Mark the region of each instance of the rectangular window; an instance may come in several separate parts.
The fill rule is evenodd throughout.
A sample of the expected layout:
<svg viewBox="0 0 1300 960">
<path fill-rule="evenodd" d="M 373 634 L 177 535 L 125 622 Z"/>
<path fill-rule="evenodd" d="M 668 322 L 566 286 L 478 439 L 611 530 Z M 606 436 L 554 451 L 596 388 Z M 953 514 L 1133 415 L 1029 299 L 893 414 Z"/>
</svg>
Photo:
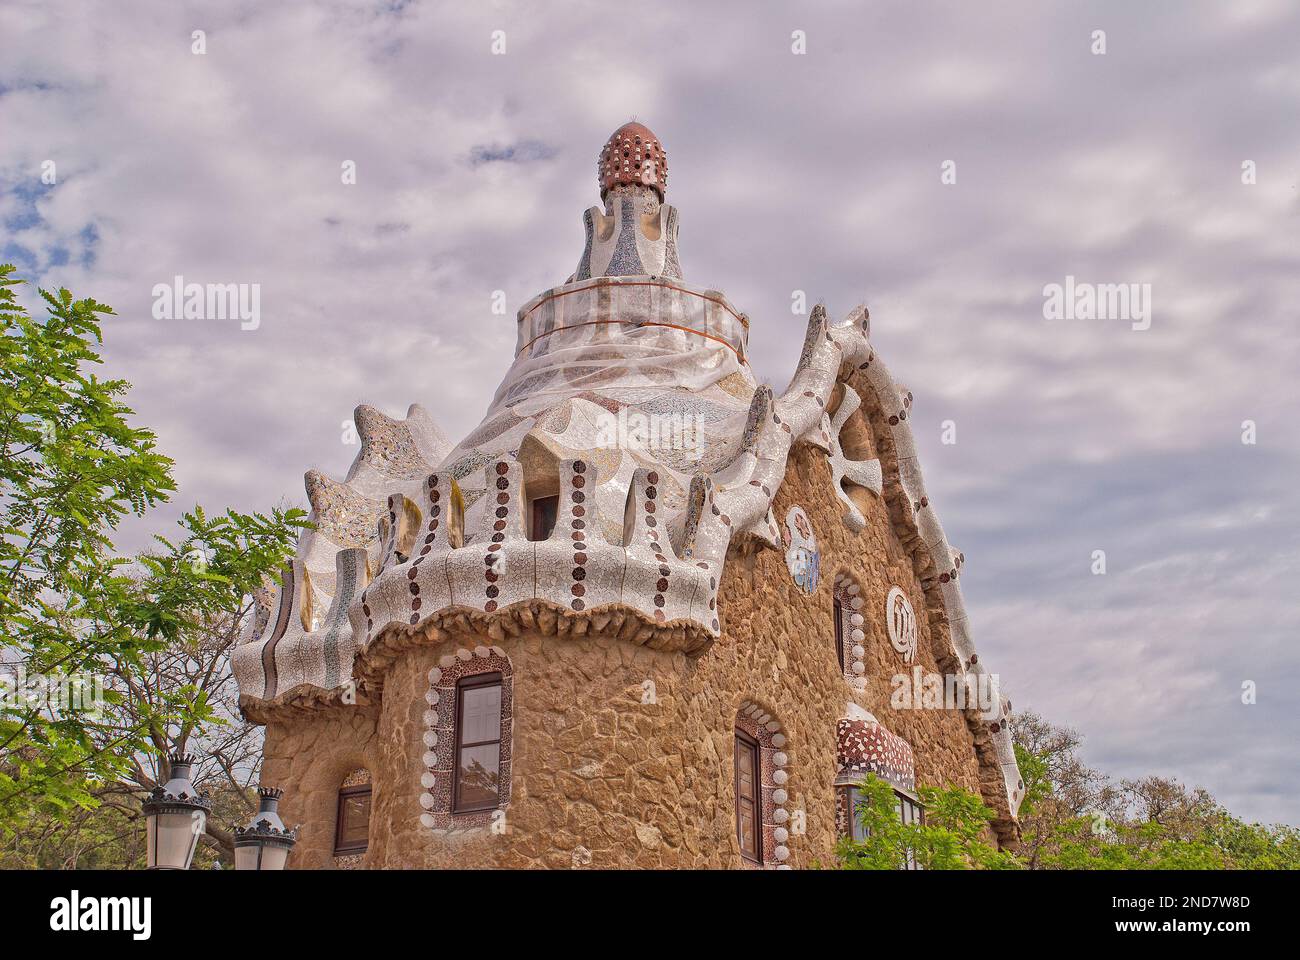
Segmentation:
<svg viewBox="0 0 1300 960">
<path fill-rule="evenodd" d="M 841 670 L 845 669 L 846 665 L 844 654 L 843 627 L 843 609 L 839 598 L 833 598 L 834 630 L 837 660 Z"/>
<path fill-rule="evenodd" d="M 868 832 L 860 823 L 859 812 L 863 799 L 862 793 L 857 787 L 849 786 L 844 789 L 847 800 L 847 807 L 849 822 L 849 837 L 856 842 L 867 840 Z M 895 789 L 895 813 L 902 824 L 924 824 L 924 807 L 912 797 Z M 915 870 L 920 869 L 913 855 L 910 850 L 902 869 Z"/>
<path fill-rule="evenodd" d="M 529 538 L 534 541 L 544 541 L 550 538 L 555 526 L 558 512 L 559 496 L 555 495 L 535 498 L 531 502 Z"/>
<path fill-rule="evenodd" d="M 924 824 L 924 808 L 915 800 L 903 792 L 895 791 L 896 801 L 896 809 L 903 824 Z M 909 850 L 903 869 L 910 870 L 919 870 L 913 851 Z"/>
<path fill-rule="evenodd" d="M 849 819 L 849 833 L 852 841 L 859 842 L 866 839 L 867 833 L 860 820 L 860 808 L 863 801 L 861 791 L 856 787 L 847 788 Z"/>
<path fill-rule="evenodd" d="M 360 786 L 345 788 L 339 791 L 336 821 L 336 835 L 334 851 L 335 856 L 362 853 L 367 849 L 372 795 L 372 787 L 368 784 Z"/>
<path fill-rule="evenodd" d="M 762 842 L 760 788 L 760 758 L 758 743 L 738 729 L 735 733 L 735 776 L 737 833 L 742 856 L 757 863 L 762 863 Z"/>
<path fill-rule="evenodd" d="M 456 710 L 456 762 L 453 787 L 453 814 L 495 809 L 499 802 L 502 688 L 500 673 L 491 673 L 466 678 L 458 683 Z"/>
</svg>

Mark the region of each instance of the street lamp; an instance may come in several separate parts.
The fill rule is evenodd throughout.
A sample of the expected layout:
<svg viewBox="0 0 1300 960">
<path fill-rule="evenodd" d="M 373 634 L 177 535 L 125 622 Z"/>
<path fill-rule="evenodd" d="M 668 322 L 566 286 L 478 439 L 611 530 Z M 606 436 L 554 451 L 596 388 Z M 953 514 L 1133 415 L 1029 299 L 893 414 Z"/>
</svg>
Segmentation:
<svg viewBox="0 0 1300 960">
<path fill-rule="evenodd" d="M 259 811 L 247 827 L 234 829 L 235 870 L 281 870 L 285 868 L 288 855 L 296 840 L 296 830 L 286 828 L 277 811 L 278 804 L 283 794 L 279 788 L 259 788 Z"/>
<path fill-rule="evenodd" d="M 203 834 L 212 803 L 206 793 L 198 794 L 189 777 L 194 760 L 193 756 L 176 754 L 169 757 L 170 779 L 163 785 L 154 788 L 142 805 L 147 827 L 147 863 L 149 869 L 172 869 L 185 870 L 190 867 L 199 837 Z"/>
</svg>

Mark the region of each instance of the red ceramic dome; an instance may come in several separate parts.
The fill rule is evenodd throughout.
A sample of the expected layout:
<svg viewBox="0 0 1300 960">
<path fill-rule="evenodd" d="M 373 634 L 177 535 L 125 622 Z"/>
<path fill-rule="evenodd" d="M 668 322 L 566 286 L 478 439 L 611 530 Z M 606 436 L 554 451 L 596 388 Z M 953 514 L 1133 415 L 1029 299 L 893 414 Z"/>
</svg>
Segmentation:
<svg viewBox="0 0 1300 960">
<path fill-rule="evenodd" d="M 667 171 L 666 155 L 657 137 L 645 126 L 636 122 L 629 122 L 617 129 L 602 149 L 598 163 L 601 198 L 616 184 L 652 186 L 663 200 L 666 189 Z"/>
</svg>

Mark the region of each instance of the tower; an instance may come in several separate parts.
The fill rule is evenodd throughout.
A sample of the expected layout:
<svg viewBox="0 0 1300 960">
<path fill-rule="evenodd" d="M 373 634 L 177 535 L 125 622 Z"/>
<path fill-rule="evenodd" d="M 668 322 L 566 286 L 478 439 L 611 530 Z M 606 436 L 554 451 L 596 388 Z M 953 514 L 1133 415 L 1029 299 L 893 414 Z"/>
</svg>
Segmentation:
<svg viewBox="0 0 1300 960">
<path fill-rule="evenodd" d="M 658 137 L 636 122 L 617 129 L 597 159 L 602 204 L 584 213 L 585 247 L 572 277 L 519 309 L 515 357 L 479 426 L 454 447 L 418 406 L 401 422 L 359 407 L 360 454 L 342 483 L 310 472 L 306 484 L 317 529 L 304 537 L 294 563 L 233 656 L 245 714 L 267 725 L 263 780 L 285 787 L 284 817 L 303 826 L 292 866 L 643 866 L 786 867 L 832 861 L 835 838 L 848 831 L 853 785 L 870 771 L 892 782 L 907 810 L 919 781 L 977 789 L 996 812 L 996 838 L 1013 842 L 1022 787 L 1005 723 L 1009 708 L 996 693 L 960 708 L 891 707 L 891 685 L 912 671 L 952 678 L 961 690 L 989 689 L 956 585 L 963 557 L 950 547 L 926 497 L 908 421 L 913 396 L 895 383 L 871 347 L 865 307 L 832 325 L 823 306 L 814 307 L 790 386 L 780 395 L 756 380 L 747 360 L 749 320 L 718 291 L 695 284 L 679 263 L 677 210 L 666 203 L 667 158 Z"/>
</svg>

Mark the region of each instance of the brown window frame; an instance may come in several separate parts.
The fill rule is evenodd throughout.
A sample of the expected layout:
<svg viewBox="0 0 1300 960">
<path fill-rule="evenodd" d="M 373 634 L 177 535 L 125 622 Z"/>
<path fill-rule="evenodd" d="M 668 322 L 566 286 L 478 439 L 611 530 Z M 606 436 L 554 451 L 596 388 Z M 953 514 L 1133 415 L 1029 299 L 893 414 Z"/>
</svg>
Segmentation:
<svg viewBox="0 0 1300 960">
<path fill-rule="evenodd" d="M 348 787 L 343 787 L 338 792 L 336 812 L 336 826 L 333 853 L 334 856 L 352 855 L 365 852 L 368 848 L 370 819 L 373 812 L 373 783 Z M 342 837 L 344 822 L 345 801 L 349 798 L 364 795 L 370 797 L 367 818 L 367 835 L 365 841 L 344 846 Z"/>
<path fill-rule="evenodd" d="M 861 801 L 857 799 L 861 794 L 860 789 L 855 785 L 850 784 L 843 787 L 846 807 L 848 812 L 848 831 L 847 838 L 854 842 L 861 842 L 867 839 L 867 831 L 859 825 L 856 808 Z M 861 830 L 861 836 L 858 835 Z"/>
<path fill-rule="evenodd" d="M 844 671 L 846 667 L 844 652 L 843 607 L 841 600 L 836 596 L 833 601 L 834 630 L 837 658 L 840 670 Z"/>
<path fill-rule="evenodd" d="M 558 495 L 542 496 L 531 499 L 529 505 L 529 539 L 533 541 L 545 541 L 549 539 L 558 521 L 559 497 Z M 544 530 L 546 515 L 538 506 L 544 503 L 548 505 L 550 523 L 548 528 Z"/>
<path fill-rule="evenodd" d="M 742 858 L 758 865 L 763 865 L 762 788 L 761 761 L 761 748 L 757 740 L 740 729 L 736 729 L 733 750 L 733 774 L 735 786 L 735 818 L 738 844 L 740 848 Z M 741 798 L 740 749 L 742 745 L 751 754 L 753 769 L 753 798 Z M 742 803 L 747 801 L 753 803 L 753 812 L 755 849 L 752 853 L 745 850 L 742 837 L 741 820 Z"/>
<path fill-rule="evenodd" d="M 451 814 L 456 815 L 477 813 L 497 809 L 500 805 L 500 747 L 503 741 L 503 731 L 499 726 L 497 739 L 466 743 L 462 740 L 464 727 L 463 721 L 464 691 L 493 686 L 501 688 L 502 704 L 505 696 L 502 672 L 490 672 L 463 677 L 456 684 L 456 694 L 452 781 Z M 460 802 L 460 776 L 462 751 L 468 747 L 486 746 L 495 743 L 498 747 L 498 796 L 489 803 L 473 806 L 462 806 Z"/>
<path fill-rule="evenodd" d="M 926 821 L 926 808 L 917 798 L 894 787 L 896 803 L 895 808 L 901 822 L 905 824 L 909 822 L 904 815 L 908 808 L 912 808 L 914 818 L 911 822 L 924 825 Z M 860 795 L 861 791 L 855 784 L 846 784 L 842 788 L 848 813 L 849 838 L 854 840 L 865 839 L 865 834 L 860 838 L 855 837 L 854 833 L 858 829 L 855 811 L 855 794 Z"/>
</svg>

